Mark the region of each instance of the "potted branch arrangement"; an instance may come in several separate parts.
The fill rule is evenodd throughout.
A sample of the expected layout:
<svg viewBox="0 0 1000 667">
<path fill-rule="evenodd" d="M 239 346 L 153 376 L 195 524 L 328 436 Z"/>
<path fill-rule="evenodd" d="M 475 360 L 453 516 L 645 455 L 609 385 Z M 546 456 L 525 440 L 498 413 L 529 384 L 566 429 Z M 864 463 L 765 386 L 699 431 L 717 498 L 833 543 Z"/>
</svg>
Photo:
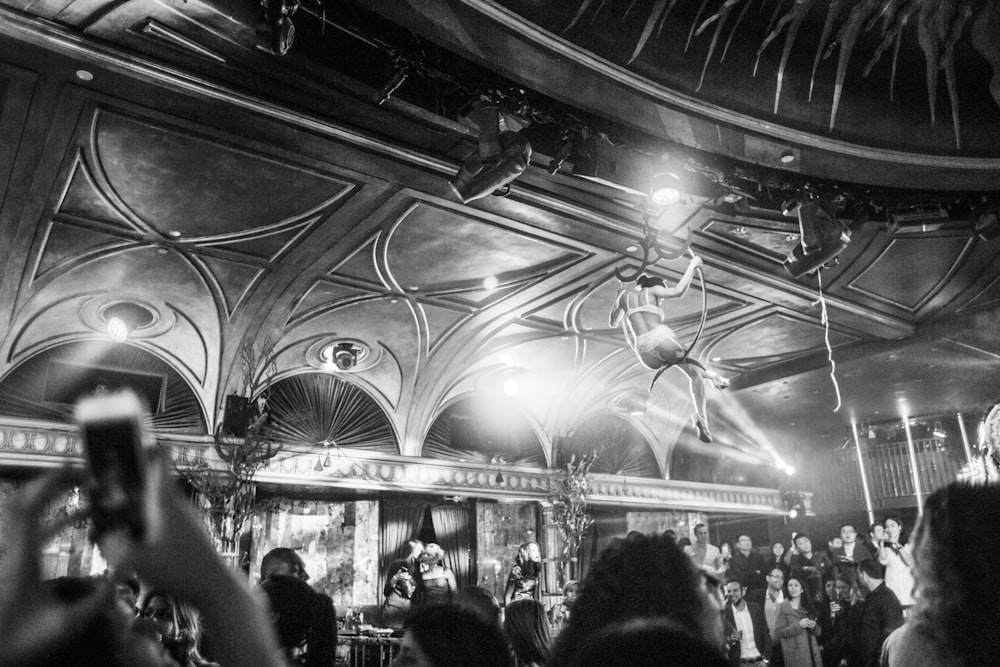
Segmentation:
<svg viewBox="0 0 1000 667">
<path fill-rule="evenodd" d="M 268 402 L 271 382 L 277 370 L 273 354 L 274 341 L 268 336 L 258 346 L 247 340 L 240 346 L 241 376 L 241 393 L 227 396 L 225 404 L 226 415 L 214 434 L 214 449 L 221 464 L 213 465 L 203 459 L 177 466 L 178 472 L 195 490 L 201 498 L 211 534 L 221 555 L 235 566 L 239 564 L 239 539 L 254 510 L 256 490 L 253 478 L 281 449 L 281 443 L 274 443 L 267 432 L 269 417 Z"/>
<path fill-rule="evenodd" d="M 585 533 L 593 523 L 593 518 L 587 513 L 587 498 L 590 469 L 599 454 L 596 450 L 579 457 L 574 453 L 557 474 L 550 478 L 550 487 L 548 498 L 553 507 L 552 520 L 562 540 L 562 550 L 559 564 L 557 569 L 560 588 L 569 580 L 573 578 L 573 564 L 577 562 L 577 557 Z"/>
</svg>

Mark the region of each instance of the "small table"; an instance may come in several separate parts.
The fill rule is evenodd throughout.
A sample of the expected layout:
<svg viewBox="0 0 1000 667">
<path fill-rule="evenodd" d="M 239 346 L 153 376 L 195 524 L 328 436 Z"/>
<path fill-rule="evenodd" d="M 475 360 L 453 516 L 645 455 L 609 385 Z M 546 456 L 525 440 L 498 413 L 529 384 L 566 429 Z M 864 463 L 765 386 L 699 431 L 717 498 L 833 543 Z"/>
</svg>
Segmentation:
<svg viewBox="0 0 1000 667">
<path fill-rule="evenodd" d="M 400 639 L 396 637 L 365 635 L 340 632 L 338 636 L 338 665 L 342 662 L 347 667 L 388 667 L 399 651 Z"/>
</svg>

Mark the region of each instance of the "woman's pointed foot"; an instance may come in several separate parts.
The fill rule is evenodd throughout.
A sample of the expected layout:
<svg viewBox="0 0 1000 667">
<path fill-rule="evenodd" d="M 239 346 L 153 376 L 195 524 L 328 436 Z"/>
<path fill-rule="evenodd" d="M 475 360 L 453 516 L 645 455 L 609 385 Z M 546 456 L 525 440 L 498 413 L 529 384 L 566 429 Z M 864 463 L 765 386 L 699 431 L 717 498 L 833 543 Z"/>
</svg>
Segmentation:
<svg viewBox="0 0 1000 667">
<path fill-rule="evenodd" d="M 713 439 L 705 421 L 696 415 L 695 414 L 694 419 L 695 426 L 698 432 L 698 436 L 701 441 L 707 443 L 711 443 Z"/>
<path fill-rule="evenodd" d="M 730 380 L 720 375 L 716 375 L 712 380 L 713 384 L 716 389 L 721 390 L 726 389 L 730 384 Z"/>
</svg>

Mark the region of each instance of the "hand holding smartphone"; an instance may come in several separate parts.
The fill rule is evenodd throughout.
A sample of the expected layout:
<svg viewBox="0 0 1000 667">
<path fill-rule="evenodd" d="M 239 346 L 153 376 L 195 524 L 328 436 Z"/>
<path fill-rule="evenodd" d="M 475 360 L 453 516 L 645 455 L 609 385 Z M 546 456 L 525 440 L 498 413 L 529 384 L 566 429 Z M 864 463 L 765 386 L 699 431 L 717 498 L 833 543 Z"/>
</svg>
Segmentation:
<svg viewBox="0 0 1000 667">
<path fill-rule="evenodd" d="M 129 390 L 110 394 L 85 398 L 76 405 L 76 419 L 81 429 L 86 456 L 93 481 L 91 492 L 94 526 L 97 537 L 124 528 L 134 540 L 143 540 L 148 527 L 145 491 L 148 468 L 147 449 L 151 444 L 143 429 L 144 409 L 138 396 Z"/>
</svg>

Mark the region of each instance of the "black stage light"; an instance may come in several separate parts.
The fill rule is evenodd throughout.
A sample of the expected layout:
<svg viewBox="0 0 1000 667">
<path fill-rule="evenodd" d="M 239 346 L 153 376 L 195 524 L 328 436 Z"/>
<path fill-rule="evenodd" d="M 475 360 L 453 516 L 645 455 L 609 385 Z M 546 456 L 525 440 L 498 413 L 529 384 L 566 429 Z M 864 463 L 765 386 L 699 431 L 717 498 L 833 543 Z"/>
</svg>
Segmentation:
<svg viewBox="0 0 1000 667">
<path fill-rule="evenodd" d="M 470 114 L 470 118 L 479 128 L 478 152 L 467 158 L 449 184 L 463 204 L 491 194 L 508 185 L 520 175 L 530 163 L 532 148 L 527 139 L 519 133 L 508 130 L 503 116 L 495 106 L 485 106 Z"/>
<path fill-rule="evenodd" d="M 801 203 L 797 209 L 800 231 L 800 243 L 795 246 L 782 264 L 792 277 L 797 278 L 819 269 L 839 255 L 849 245 L 851 234 L 844 224 L 830 215 L 815 201 Z"/>
</svg>

